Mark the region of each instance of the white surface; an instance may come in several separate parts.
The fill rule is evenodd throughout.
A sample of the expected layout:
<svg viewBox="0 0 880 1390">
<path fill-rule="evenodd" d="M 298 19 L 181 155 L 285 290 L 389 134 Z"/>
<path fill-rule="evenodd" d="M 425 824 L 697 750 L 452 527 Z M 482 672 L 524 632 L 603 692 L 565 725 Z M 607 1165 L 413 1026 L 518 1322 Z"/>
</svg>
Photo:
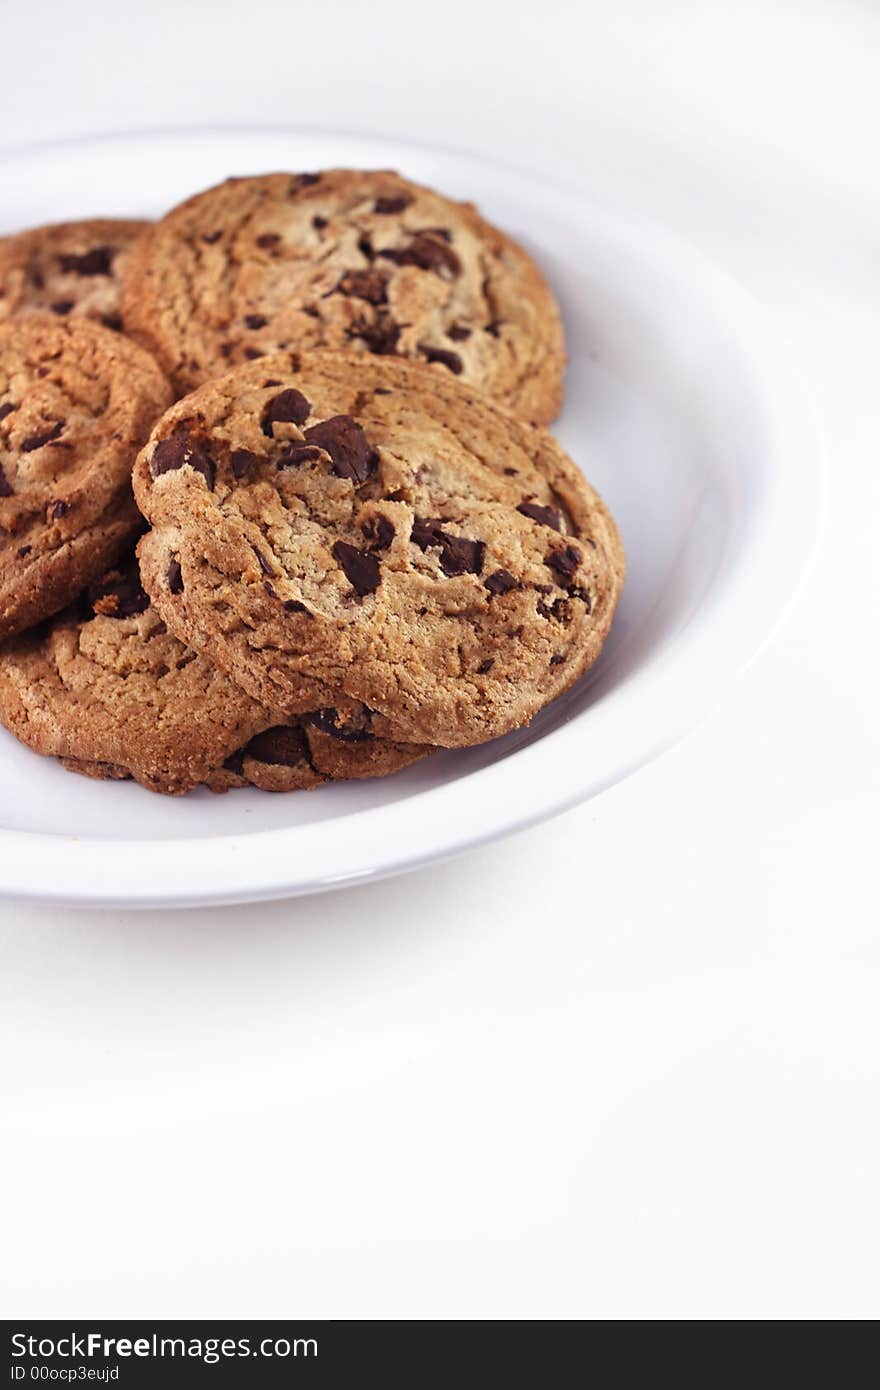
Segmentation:
<svg viewBox="0 0 880 1390">
<path fill-rule="evenodd" d="M 631 226 L 583 198 L 487 163 L 392 143 L 291 133 L 228 133 L 66 142 L 0 161 L 0 177 L 11 191 L 3 214 L 10 229 L 82 212 L 82 188 L 112 190 L 108 213 L 159 214 L 191 189 L 236 173 L 276 168 L 401 167 L 418 180 L 480 202 L 485 214 L 539 251 L 564 307 L 569 360 L 566 409 L 555 428 L 573 458 L 582 462 L 618 521 L 628 557 L 627 583 L 601 662 L 529 727 L 479 748 L 433 757 L 393 778 L 327 786 L 308 796 L 269 797 L 252 790 L 221 798 L 203 792 L 168 802 L 131 783 L 69 782 L 69 774 L 0 731 L 0 893 L 84 905 L 200 905 L 271 898 L 377 879 L 403 868 L 419 867 L 536 822 L 600 792 L 645 764 L 700 720 L 779 623 L 816 549 L 824 480 L 815 420 L 760 309 L 700 255 L 655 228 Z"/>
<path fill-rule="evenodd" d="M 419 42 L 411 5 L 285 5 L 155 4 L 144 24 L 111 5 L 20 7 L 3 29 L 10 52 L 40 55 L 38 101 L 32 60 L 8 63 L 1 94 L 4 140 L 222 119 L 336 122 L 485 150 L 570 179 L 634 215 L 657 218 L 725 263 L 773 312 L 823 411 L 833 470 L 830 522 L 815 575 L 781 633 L 702 729 L 660 761 L 576 812 L 460 861 L 398 880 L 305 901 L 164 917 L 2 906 L 0 1167 L 4 1201 L 1 1307 L 16 1315 L 241 1315 L 876 1316 L 880 945 L 876 894 L 878 405 L 878 9 L 871 3 L 694 3 L 448 4 Z"/>
</svg>

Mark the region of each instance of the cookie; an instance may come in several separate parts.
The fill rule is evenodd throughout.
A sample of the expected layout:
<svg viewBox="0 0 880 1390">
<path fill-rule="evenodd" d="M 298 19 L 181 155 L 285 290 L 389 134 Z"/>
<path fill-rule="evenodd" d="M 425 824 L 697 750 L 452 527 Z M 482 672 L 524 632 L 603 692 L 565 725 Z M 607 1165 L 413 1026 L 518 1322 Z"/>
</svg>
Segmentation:
<svg viewBox="0 0 880 1390">
<path fill-rule="evenodd" d="M 563 335 L 557 304 L 540 271 L 522 248 L 482 219 L 471 204 L 456 203 L 389 172 L 337 170 L 314 174 L 277 174 L 229 180 L 182 203 L 154 225 L 134 250 L 124 281 L 123 313 L 127 328 L 153 351 L 181 394 L 236 365 L 281 349 L 344 349 L 368 354 L 401 356 L 423 362 L 437 377 L 453 376 L 503 402 L 525 418 L 549 423 L 561 407 L 564 361 Z"/>
<path fill-rule="evenodd" d="M 133 778 L 151 790 L 178 795 L 201 783 L 216 792 L 247 785 L 270 791 L 306 790 L 330 779 L 380 776 L 406 766 L 425 754 L 424 746 L 407 746 L 372 736 L 370 712 L 345 700 L 289 721 L 258 703 L 169 633 L 141 588 L 133 558 L 129 567 L 103 577 L 75 607 L 0 649 L 0 721 L 25 744 L 42 754 L 58 757 L 67 769 L 100 778 Z"/>
<path fill-rule="evenodd" d="M 451 747 L 479 743 L 520 726 L 579 677 L 600 653 L 622 585 L 625 561 L 615 526 L 600 499 L 550 435 L 444 375 L 428 378 L 420 367 L 395 359 L 327 353 L 275 355 L 210 382 L 168 410 L 139 456 L 134 473 L 135 496 L 153 528 L 138 547 L 145 586 L 170 630 L 232 674 L 254 697 L 295 714 L 315 679 L 384 715 L 397 738 Z"/>
<path fill-rule="evenodd" d="M 171 388 L 152 358 L 134 342 L 83 317 L 63 319 L 34 313 L 0 326 L 0 640 L 21 631 L 68 604 L 79 591 L 112 564 L 140 525 L 130 486 L 131 467 L 155 420 L 172 400 Z"/>
<path fill-rule="evenodd" d="M 0 321 L 36 311 L 52 313 L 60 317 L 85 315 L 114 330 L 121 331 L 120 283 L 134 243 L 149 224 L 142 221 L 99 219 L 42 226 L 0 239 Z"/>
</svg>

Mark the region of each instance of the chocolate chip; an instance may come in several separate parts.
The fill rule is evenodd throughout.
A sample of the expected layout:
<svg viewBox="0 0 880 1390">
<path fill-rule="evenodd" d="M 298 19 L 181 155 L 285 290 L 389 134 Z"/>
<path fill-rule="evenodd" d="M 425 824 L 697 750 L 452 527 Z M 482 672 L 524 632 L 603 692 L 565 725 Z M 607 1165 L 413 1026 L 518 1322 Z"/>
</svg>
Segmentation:
<svg viewBox="0 0 880 1390">
<path fill-rule="evenodd" d="M 265 355 L 263 351 L 252 346 L 248 346 L 244 350 L 243 354 L 246 359 L 252 361 L 257 360 Z"/>
<path fill-rule="evenodd" d="M 364 233 L 359 239 L 357 245 L 360 252 L 368 261 L 374 260 L 375 252 L 370 237 Z"/>
<path fill-rule="evenodd" d="M 562 521 L 560 513 L 554 507 L 544 506 L 534 502 L 523 502 L 515 508 L 519 513 L 541 524 L 560 532 L 562 528 Z"/>
<path fill-rule="evenodd" d="M 380 551 L 387 550 L 395 536 L 395 528 L 391 522 L 386 516 L 377 513 L 369 517 L 361 526 L 370 551 Z"/>
<path fill-rule="evenodd" d="M 311 404 L 303 394 L 294 388 L 290 388 L 281 392 L 270 400 L 264 408 L 262 418 L 262 428 L 265 435 L 272 437 L 274 423 L 292 423 L 298 426 L 303 425 L 311 412 Z"/>
<path fill-rule="evenodd" d="M 374 204 L 373 212 L 377 214 L 395 214 L 404 211 L 413 201 L 412 195 L 405 194 L 390 196 L 381 196 L 377 198 Z"/>
<path fill-rule="evenodd" d="M 303 188 L 316 185 L 320 180 L 321 175 L 318 173 L 301 173 L 292 178 L 289 191 L 292 195 Z"/>
<path fill-rule="evenodd" d="M 168 472 L 177 470 L 187 465 L 202 475 L 209 490 L 213 490 L 215 475 L 214 462 L 190 435 L 182 431 L 162 441 L 156 446 L 149 465 L 151 476 L 155 479 Z"/>
<path fill-rule="evenodd" d="M 484 660 L 477 669 L 477 674 L 485 674 L 490 671 L 494 664 L 494 658 L 489 658 Z"/>
<path fill-rule="evenodd" d="M 18 408 L 16 404 L 9 402 L 4 402 L 0 407 L 0 422 L 4 419 Z"/>
<path fill-rule="evenodd" d="M 141 585 L 137 566 L 133 562 L 124 570 L 112 571 L 87 589 L 87 600 L 95 614 L 120 619 L 137 615 L 148 607 L 150 600 Z"/>
<path fill-rule="evenodd" d="M 264 573 L 273 577 L 275 576 L 275 570 L 257 546 L 251 546 L 259 564 Z"/>
<path fill-rule="evenodd" d="M 382 387 L 375 387 L 373 393 L 375 395 L 388 395 L 392 394 L 391 389 Z"/>
<path fill-rule="evenodd" d="M 386 281 L 377 270 L 351 270 L 344 273 L 337 285 L 337 290 L 345 295 L 361 299 L 376 305 L 384 304 L 387 299 Z"/>
<path fill-rule="evenodd" d="M 486 545 L 482 542 L 454 536 L 444 531 L 440 521 L 415 518 L 410 536 L 411 541 L 424 551 L 430 546 L 440 546 L 440 567 L 447 576 L 451 577 L 466 573 L 480 574 Z"/>
<path fill-rule="evenodd" d="M 327 219 L 319 215 L 315 215 L 312 219 L 313 228 L 318 231 L 325 229 L 328 224 Z"/>
<path fill-rule="evenodd" d="M 230 464 L 234 477 L 239 480 L 248 476 L 260 461 L 260 456 L 249 450 L 234 450 L 230 455 Z"/>
<path fill-rule="evenodd" d="M 320 448 L 313 446 L 293 443 L 286 447 L 277 460 L 277 468 L 280 469 L 289 466 L 298 466 L 306 462 L 318 459 L 321 454 Z"/>
<path fill-rule="evenodd" d="M 564 655 L 560 653 L 555 653 L 550 659 L 550 665 L 553 666 L 559 665 L 563 663 L 565 659 Z"/>
<path fill-rule="evenodd" d="M 121 332 L 123 328 L 123 321 L 121 315 L 114 313 L 109 313 L 102 316 L 101 321 L 107 328 L 117 332 Z"/>
<path fill-rule="evenodd" d="M 268 323 L 268 319 L 262 314 L 255 313 L 244 316 L 243 322 L 248 329 L 255 330 L 263 327 Z"/>
<path fill-rule="evenodd" d="M 338 541 L 333 545 L 332 553 L 355 590 L 362 597 L 375 591 L 381 583 L 380 564 L 372 554 L 360 550 L 346 542 Z"/>
<path fill-rule="evenodd" d="M 588 590 L 579 586 L 571 586 L 568 591 L 569 597 L 573 599 L 579 599 L 584 605 L 588 614 L 592 612 L 592 601 L 591 596 Z"/>
<path fill-rule="evenodd" d="M 227 758 L 223 765 L 224 769 L 236 775 L 243 775 L 244 768 L 243 765 L 243 757 L 241 753 L 234 753 Z"/>
<path fill-rule="evenodd" d="M 21 452 L 31 452 L 58 438 L 63 428 L 63 422 L 55 422 L 48 430 L 42 431 L 30 436 L 21 443 L 20 448 Z"/>
<path fill-rule="evenodd" d="M 519 583 L 509 571 L 500 568 L 487 577 L 483 586 L 493 595 L 501 595 L 520 587 Z"/>
<path fill-rule="evenodd" d="M 381 250 L 376 254 L 390 260 L 399 266 L 415 266 L 424 270 L 438 273 L 445 271 L 457 276 L 461 268 L 459 258 L 449 245 L 434 234 L 420 233 L 406 248 Z"/>
<path fill-rule="evenodd" d="M 32 552 L 32 545 L 26 544 L 19 548 L 16 553 L 18 558 L 23 559 Z"/>
<path fill-rule="evenodd" d="M 69 509 L 69 505 L 65 500 L 58 499 L 48 504 L 48 514 L 50 519 L 59 519 L 65 515 Z"/>
<path fill-rule="evenodd" d="M 327 735 L 345 742 L 361 742 L 370 741 L 373 737 L 372 733 L 366 729 L 344 724 L 340 720 L 339 712 L 333 708 L 329 708 L 310 713 L 307 717 L 311 725 Z"/>
<path fill-rule="evenodd" d="M 281 726 L 271 728 L 255 736 L 242 751 L 243 755 L 265 764 L 294 767 L 309 760 L 308 747 L 305 735 L 299 726 Z"/>
<path fill-rule="evenodd" d="M 567 595 L 555 599 L 552 604 L 539 603 L 535 606 L 538 614 L 545 618 L 564 624 L 569 624 L 574 616 L 571 598 Z"/>
<path fill-rule="evenodd" d="M 5 497 L 13 496 L 13 489 L 5 475 L 1 464 L 0 466 L 0 498 Z"/>
<path fill-rule="evenodd" d="M 70 254 L 60 256 L 59 261 L 62 272 L 67 273 L 73 273 L 81 276 L 110 275 L 112 268 L 113 248 L 106 246 L 99 246 L 81 255 Z"/>
<path fill-rule="evenodd" d="M 301 613 L 309 617 L 313 616 L 310 610 L 301 601 L 290 599 L 283 601 L 282 606 L 285 611 L 291 613 Z"/>
<path fill-rule="evenodd" d="M 578 549 L 572 546 L 567 546 L 563 549 L 552 552 L 545 558 L 545 563 L 558 577 L 557 582 L 566 581 L 573 577 L 581 561 L 582 556 Z"/>
<path fill-rule="evenodd" d="M 504 474 L 508 476 L 517 476 L 518 472 L 517 468 L 509 467 L 505 467 L 503 470 Z"/>
<path fill-rule="evenodd" d="M 400 335 L 400 327 L 387 311 L 381 310 L 370 323 L 361 317 L 346 329 L 349 337 L 362 339 L 366 344 L 370 352 L 376 355 L 394 355 Z"/>
<path fill-rule="evenodd" d="M 375 471 L 379 461 L 377 452 L 373 449 L 360 425 L 349 415 L 338 415 L 322 422 L 304 431 L 305 439 L 325 450 L 331 458 L 335 473 L 358 484 L 364 483 Z"/>
<path fill-rule="evenodd" d="M 441 568 L 446 575 L 451 577 L 467 573 L 479 574 L 482 570 L 485 547 L 484 542 L 457 537 L 442 533 L 440 564 Z"/>
<path fill-rule="evenodd" d="M 411 542 L 424 551 L 430 546 L 441 544 L 442 533 L 442 521 L 414 517 L 410 538 Z"/>
<path fill-rule="evenodd" d="M 74 306 L 74 300 L 62 300 L 51 303 L 51 311 L 60 316 L 67 315 Z"/>
<path fill-rule="evenodd" d="M 419 343 L 418 349 L 430 363 L 438 363 L 445 366 L 456 375 L 461 373 L 463 364 L 459 355 L 455 352 Z"/>
<path fill-rule="evenodd" d="M 184 584 L 181 566 L 178 559 L 173 558 L 169 563 L 166 576 L 168 588 L 172 594 L 180 594 L 184 589 Z"/>
<path fill-rule="evenodd" d="M 260 234 L 256 239 L 256 245 L 262 249 L 270 249 L 278 245 L 281 240 L 280 234 L 268 233 Z"/>
<path fill-rule="evenodd" d="M 217 230 L 213 232 L 202 235 L 202 241 L 208 244 L 214 244 L 219 241 L 222 235 L 222 230 Z"/>
<path fill-rule="evenodd" d="M 471 337 L 472 329 L 466 326 L 453 323 L 447 330 L 447 335 L 451 340 L 458 341 L 465 341 Z"/>
</svg>

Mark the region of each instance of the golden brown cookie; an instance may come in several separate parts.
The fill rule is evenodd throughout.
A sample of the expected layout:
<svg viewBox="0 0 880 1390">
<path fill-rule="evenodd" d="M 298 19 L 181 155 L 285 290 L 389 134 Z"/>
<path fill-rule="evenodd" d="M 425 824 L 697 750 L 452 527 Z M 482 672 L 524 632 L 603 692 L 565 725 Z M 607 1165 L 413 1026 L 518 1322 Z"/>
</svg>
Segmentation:
<svg viewBox="0 0 880 1390">
<path fill-rule="evenodd" d="M 74 608 L 0 648 L 0 721 L 34 751 L 59 758 L 67 769 L 100 778 L 133 778 L 151 790 L 178 795 L 201 783 L 216 791 L 246 785 L 277 792 L 311 788 L 331 779 L 380 776 L 408 765 L 429 751 L 422 746 L 407 746 L 372 735 L 370 711 L 345 700 L 290 721 L 261 705 L 170 634 L 142 591 L 133 559 L 128 567 L 105 576 Z"/>
<path fill-rule="evenodd" d="M 133 244 L 149 224 L 143 221 L 95 219 L 42 226 L 0 239 L 0 321 L 31 312 L 50 312 L 59 317 L 83 316 L 97 320 L 110 329 L 121 330 L 120 293 L 121 276 L 127 264 Z"/>
<path fill-rule="evenodd" d="M 579 677 L 596 658 L 608 633 L 624 576 L 623 553 L 614 523 L 596 493 L 551 437 L 445 374 L 428 378 L 421 368 L 397 359 L 316 353 L 275 355 L 212 381 L 172 407 L 158 423 L 134 470 L 135 496 L 153 528 L 138 547 L 144 584 L 170 630 L 225 669 L 256 698 L 292 714 L 315 706 L 310 686 L 319 681 L 385 716 L 398 739 L 449 746 L 479 743 L 523 724 Z"/>
<path fill-rule="evenodd" d="M 21 631 L 66 605 L 81 589 L 111 565 L 140 525 L 130 486 L 131 466 L 155 419 L 172 401 L 171 388 L 153 359 L 135 343 L 83 317 L 65 319 L 31 313 L 0 326 L 0 639 Z"/>
<path fill-rule="evenodd" d="M 391 172 L 336 170 L 315 174 L 276 174 L 226 181 L 175 207 L 138 242 L 125 276 L 122 306 L 126 327 L 153 351 L 181 394 L 239 363 L 282 349 L 330 348 L 418 359 L 440 377 L 451 375 L 503 402 L 525 418 L 548 423 L 561 408 L 564 347 L 559 310 L 542 274 L 524 250 L 481 218 L 471 204 L 456 203 Z"/>
</svg>

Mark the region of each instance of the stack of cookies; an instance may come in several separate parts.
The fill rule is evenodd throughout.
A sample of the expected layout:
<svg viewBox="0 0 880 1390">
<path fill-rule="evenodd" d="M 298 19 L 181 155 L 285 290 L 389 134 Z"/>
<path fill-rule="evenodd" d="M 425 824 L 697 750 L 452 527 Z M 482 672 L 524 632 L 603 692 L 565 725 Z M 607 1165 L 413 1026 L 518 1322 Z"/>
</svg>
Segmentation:
<svg viewBox="0 0 880 1390">
<path fill-rule="evenodd" d="M 0 719 L 24 744 L 87 776 L 129 778 L 162 793 L 250 786 L 278 792 L 394 772 L 436 749 L 480 744 L 519 727 L 577 680 L 597 657 L 610 628 L 625 568 L 617 530 L 603 503 L 545 428 L 561 407 L 564 348 L 559 311 L 532 258 L 474 211 L 388 172 L 337 171 L 234 179 L 187 200 L 155 224 L 103 220 L 39 228 L 0 241 Z"/>
</svg>

